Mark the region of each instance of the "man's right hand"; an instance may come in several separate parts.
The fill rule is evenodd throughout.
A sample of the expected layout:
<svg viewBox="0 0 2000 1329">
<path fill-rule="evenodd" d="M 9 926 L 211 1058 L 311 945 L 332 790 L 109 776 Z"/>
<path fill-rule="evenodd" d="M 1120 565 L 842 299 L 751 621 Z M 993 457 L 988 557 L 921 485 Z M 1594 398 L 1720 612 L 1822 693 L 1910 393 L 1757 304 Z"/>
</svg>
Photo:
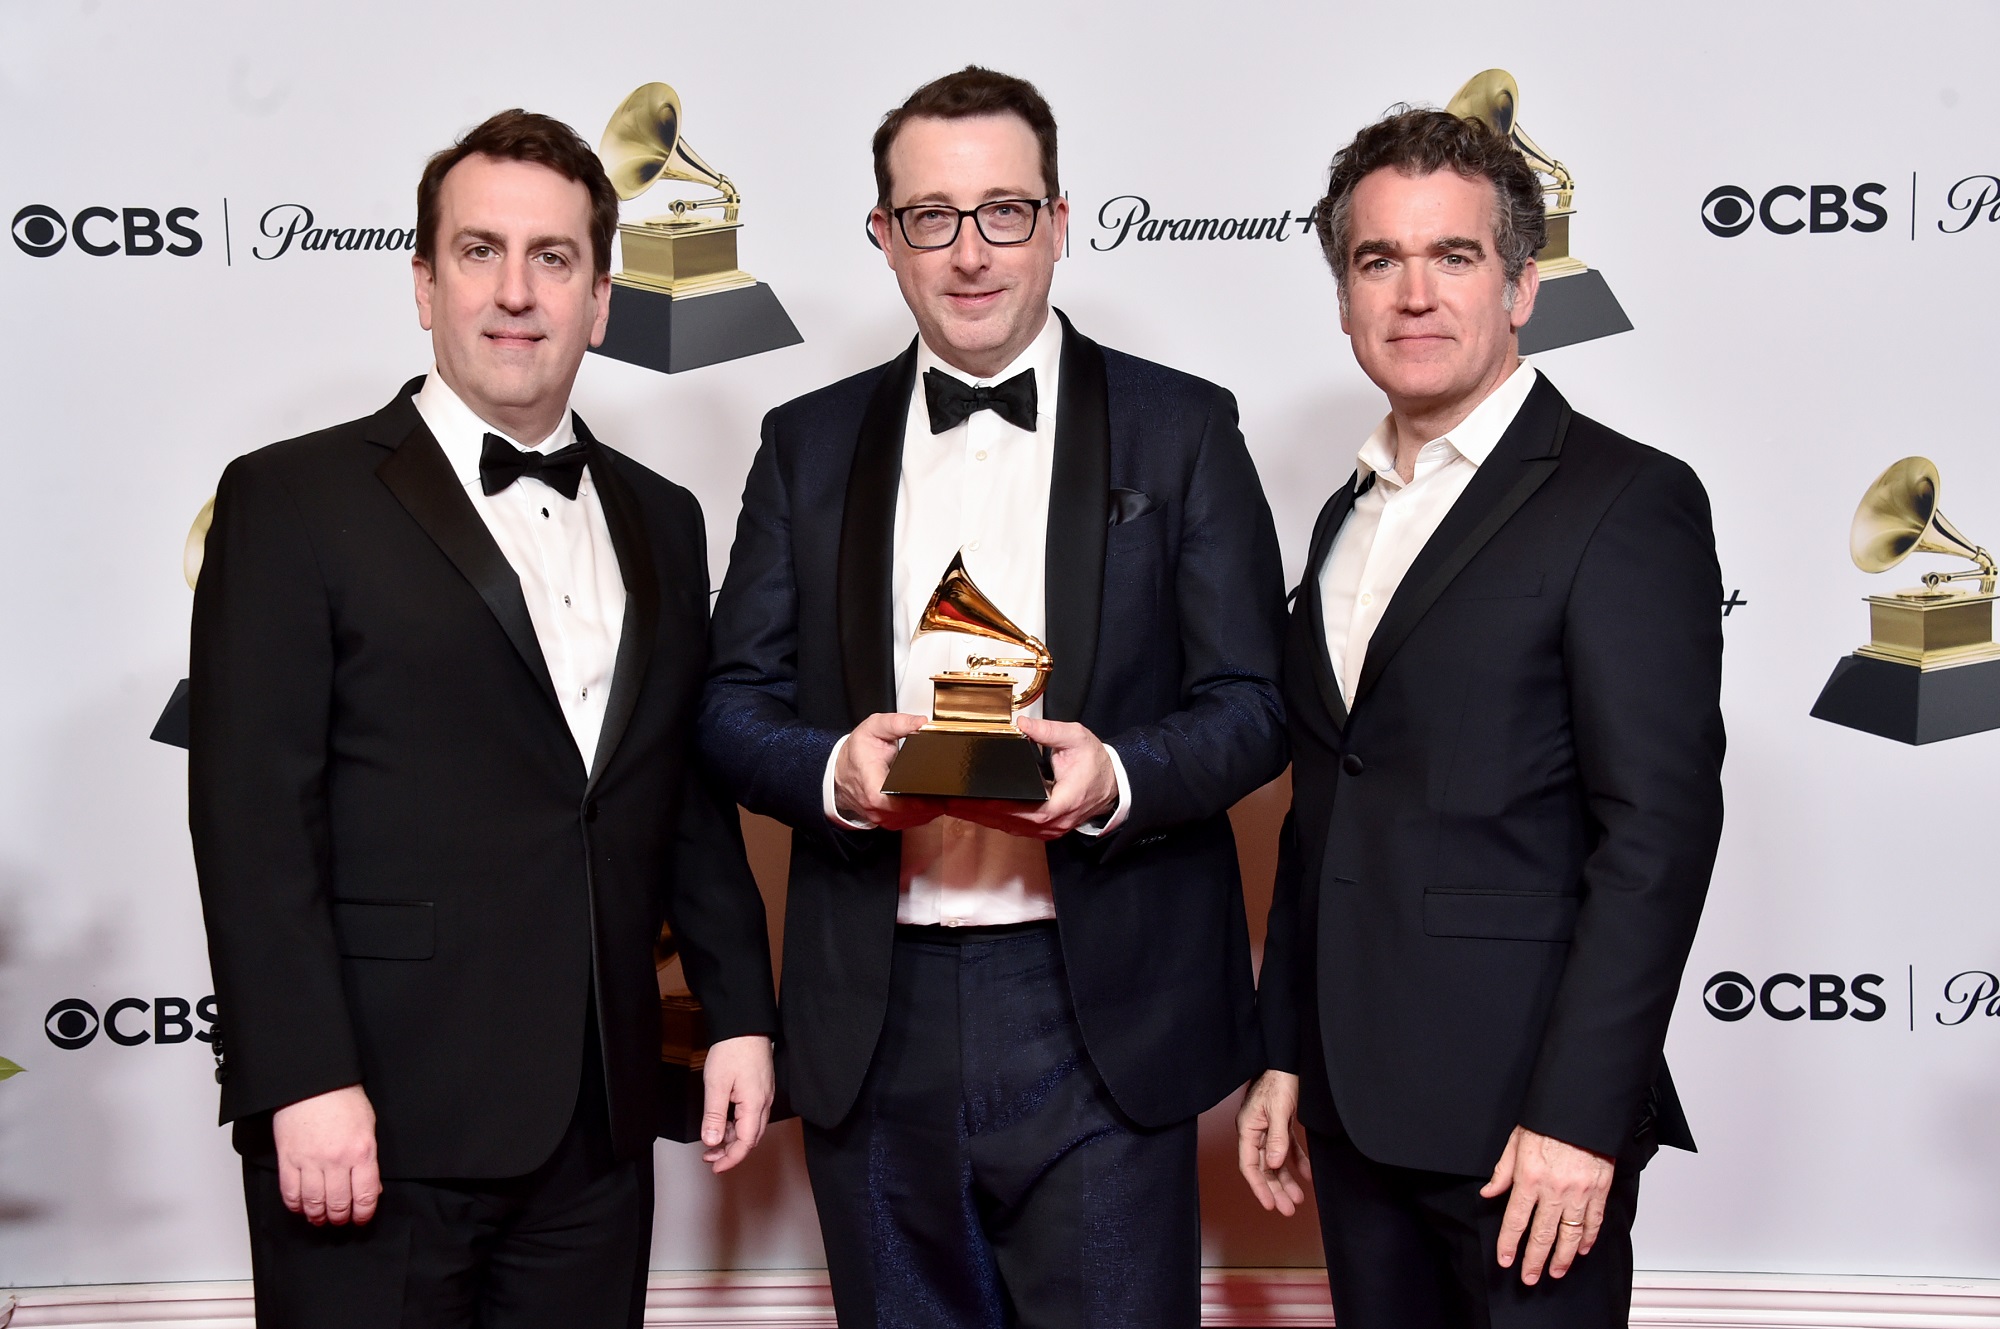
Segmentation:
<svg viewBox="0 0 2000 1329">
<path fill-rule="evenodd" d="M 1299 1179 L 1310 1180 L 1311 1172 L 1296 1114 L 1299 1097 L 1299 1076 L 1269 1069 L 1247 1090 L 1236 1117 L 1239 1140 L 1239 1168 L 1261 1206 L 1290 1218 L 1304 1202 L 1304 1191 Z M 1296 1175 L 1291 1161 L 1296 1153 Z"/>
<path fill-rule="evenodd" d="M 365 1224 L 374 1217 L 382 1190 L 376 1155 L 375 1114 L 362 1086 L 355 1084 L 287 1105 L 275 1111 L 272 1124 L 278 1162 L 280 1193 L 287 1208 L 306 1217 L 311 1224 Z"/>
<path fill-rule="evenodd" d="M 945 803 L 939 799 L 884 795 L 881 790 L 890 766 L 897 754 L 899 741 L 928 723 L 927 717 L 903 713 L 875 713 L 851 731 L 834 764 L 834 807 L 843 818 L 888 830 L 903 831 L 927 824 L 945 812 Z"/>
</svg>

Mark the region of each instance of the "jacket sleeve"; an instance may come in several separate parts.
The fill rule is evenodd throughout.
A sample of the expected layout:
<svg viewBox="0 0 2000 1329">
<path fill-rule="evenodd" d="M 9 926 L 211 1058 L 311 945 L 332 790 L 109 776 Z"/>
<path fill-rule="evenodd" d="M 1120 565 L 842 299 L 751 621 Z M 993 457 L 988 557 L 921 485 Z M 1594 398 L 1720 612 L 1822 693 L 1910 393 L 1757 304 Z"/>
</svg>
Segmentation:
<svg viewBox="0 0 2000 1329">
<path fill-rule="evenodd" d="M 1215 816 L 1278 775 L 1286 763 L 1287 745 L 1278 679 L 1284 621 L 1283 569 L 1271 514 L 1238 425 L 1234 397 L 1217 389 L 1188 484 L 1176 585 L 1183 665 L 1180 708 L 1153 722 L 1107 738 L 1124 763 L 1133 791 L 1130 819 L 1102 837 L 1106 857 L 1154 831 Z"/>
<path fill-rule="evenodd" d="M 1301 882 L 1295 811 L 1288 811 L 1280 830 L 1276 873 L 1258 982 L 1257 999 L 1269 1069 L 1298 1074 L 1300 1065 L 1300 1014 L 1302 998 L 1299 947 L 1307 941 L 1299 935 L 1299 905 Z"/>
<path fill-rule="evenodd" d="M 232 1121 L 360 1081 L 360 1068 L 344 992 L 331 912 L 327 773 L 334 662 L 332 614 L 326 587 L 299 510 L 267 454 L 253 454 L 230 465 L 220 481 L 194 605 L 190 669 L 189 818 L 223 1038 L 222 1121 Z"/>
<path fill-rule="evenodd" d="M 1657 453 L 1639 468 L 1590 536 L 1567 606 L 1565 657 L 1576 759 L 1597 842 L 1584 865 L 1581 905 L 1576 930 L 1531 1077 L 1520 1122 L 1529 1129 L 1614 1157 L 1630 1137 L 1660 1064 L 1669 1019 L 1705 898 L 1723 821 L 1720 582 L 1707 496 L 1691 469 Z"/>
<path fill-rule="evenodd" d="M 796 832 L 818 839 L 824 848 L 843 858 L 877 832 L 847 832 L 832 825 L 823 814 L 822 785 L 827 761 L 843 732 L 805 723 L 797 712 L 799 613 L 789 493 L 780 459 L 775 412 L 764 420 L 761 444 L 748 477 L 729 565 L 715 608 L 710 670 L 699 727 L 702 753 L 729 793 L 748 809 L 783 821 Z"/>
</svg>

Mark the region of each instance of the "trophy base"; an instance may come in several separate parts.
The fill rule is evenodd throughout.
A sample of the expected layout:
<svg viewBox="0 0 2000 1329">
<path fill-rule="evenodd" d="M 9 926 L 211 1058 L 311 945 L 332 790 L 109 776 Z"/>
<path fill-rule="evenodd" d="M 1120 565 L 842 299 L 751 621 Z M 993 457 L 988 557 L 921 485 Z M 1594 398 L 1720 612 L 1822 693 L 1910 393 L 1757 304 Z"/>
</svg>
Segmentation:
<svg viewBox="0 0 2000 1329">
<path fill-rule="evenodd" d="M 1925 669 L 1917 665 L 1855 654 L 1840 660 L 1810 712 L 1813 717 L 1911 745 L 1920 745 L 2000 728 L 2000 659 L 1988 658 L 1948 667 Z"/>
<path fill-rule="evenodd" d="M 888 773 L 882 792 L 895 795 L 997 799 L 1039 803 L 1048 799 L 1038 746 L 1017 731 L 1007 733 L 975 732 L 927 727 L 906 738 Z"/>
<path fill-rule="evenodd" d="M 769 286 L 763 283 L 679 298 L 661 292 L 613 282 L 609 324 L 603 344 L 594 349 L 597 354 L 664 373 L 678 373 L 800 343 L 804 340 Z"/>
<path fill-rule="evenodd" d="M 190 728 L 188 698 L 189 680 L 183 679 L 178 682 L 169 700 L 149 736 L 152 741 L 187 750 L 190 745 Z"/>
<path fill-rule="evenodd" d="M 1544 277 L 1539 289 L 1532 318 L 1519 332 L 1519 352 L 1524 355 L 1531 355 L 1632 330 L 1632 324 L 1600 272 L 1585 268 Z"/>
</svg>

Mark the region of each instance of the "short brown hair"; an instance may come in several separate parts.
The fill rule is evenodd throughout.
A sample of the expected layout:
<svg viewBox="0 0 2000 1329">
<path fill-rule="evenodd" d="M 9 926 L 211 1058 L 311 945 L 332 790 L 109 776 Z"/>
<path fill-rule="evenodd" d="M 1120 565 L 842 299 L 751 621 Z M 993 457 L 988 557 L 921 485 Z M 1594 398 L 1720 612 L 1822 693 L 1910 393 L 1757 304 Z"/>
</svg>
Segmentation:
<svg viewBox="0 0 2000 1329">
<path fill-rule="evenodd" d="M 880 207 L 892 207 L 888 152 L 899 132 L 913 118 L 955 119 L 1011 114 L 1026 122 L 1039 143 L 1044 188 L 1051 198 L 1060 194 L 1057 169 L 1057 125 L 1050 106 L 1035 87 L 1027 81 L 975 65 L 933 80 L 918 89 L 899 107 L 886 114 L 873 138 L 873 159 Z"/>
<path fill-rule="evenodd" d="M 597 155 L 573 128 L 551 117 L 515 108 L 495 114 L 427 161 L 417 189 L 416 256 L 434 268 L 438 224 L 438 199 L 445 176 L 468 156 L 481 155 L 499 160 L 522 161 L 542 165 L 585 187 L 591 199 L 591 238 L 594 276 L 601 277 L 610 272 L 611 245 L 618 219 L 619 199 Z"/>
<path fill-rule="evenodd" d="M 1469 180 L 1484 179 L 1496 192 L 1495 246 L 1510 287 L 1546 240 L 1546 215 L 1542 183 L 1521 152 L 1507 139 L 1481 121 L 1438 110 L 1399 107 L 1367 127 L 1333 157 L 1327 191 L 1314 210 L 1317 234 L 1345 300 L 1350 247 L 1352 195 L 1363 178 L 1386 167 L 1412 177 L 1448 169 Z"/>
</svg>

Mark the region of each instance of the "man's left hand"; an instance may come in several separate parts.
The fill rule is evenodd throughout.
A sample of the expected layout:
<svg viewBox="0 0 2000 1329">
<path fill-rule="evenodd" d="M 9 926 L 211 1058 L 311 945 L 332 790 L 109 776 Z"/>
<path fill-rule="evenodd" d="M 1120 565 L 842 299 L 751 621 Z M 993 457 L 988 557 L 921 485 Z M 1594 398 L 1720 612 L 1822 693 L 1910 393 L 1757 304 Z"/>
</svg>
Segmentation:
<svg viewBox="0 0 2000 1329">
<path fill-rule="evenodd" d="M 772 1041 L 765 1035 L 747 1035 L 723 1040 L 710 1047 L 703 1066 L 704 1108 L 701 1129 L 703 1158 L 717 1175 L 739 1165 L 762 1138 L 776 1093 Z"/>
<path fill-rule="evenodd" d="M 1084 725 L 1019 716 L 1015 723 L 1028 738 L 1049 749 L 1056 780 L 1045 803 L 1031 804 L 1007 800 L 951 799 L 946 814 L 1016 836 L 1052 841 L 1114 810 L 1120 792 L 1109 752 L 1099 739 Z"/>
<path fill-rule="evenodd" d="M 1525 1233 L 1528 1241 L 1522 1258 L 1521 1279 L 1526 1286 L 1537 1283 L 1545 1266 L 1551 1278 L 1563 1278 L 1576 1258 L 1591 1251 L 1601 1227 L 1615 1166 L 1613 1159 L 1516 1126 L 1491 1177 L 1479 1194 L 1490 1199 L 1511 1191 L 1499 1234 L 1497 1256 L 1500 1267 L 1511 1268 Z"/>
</svg>

